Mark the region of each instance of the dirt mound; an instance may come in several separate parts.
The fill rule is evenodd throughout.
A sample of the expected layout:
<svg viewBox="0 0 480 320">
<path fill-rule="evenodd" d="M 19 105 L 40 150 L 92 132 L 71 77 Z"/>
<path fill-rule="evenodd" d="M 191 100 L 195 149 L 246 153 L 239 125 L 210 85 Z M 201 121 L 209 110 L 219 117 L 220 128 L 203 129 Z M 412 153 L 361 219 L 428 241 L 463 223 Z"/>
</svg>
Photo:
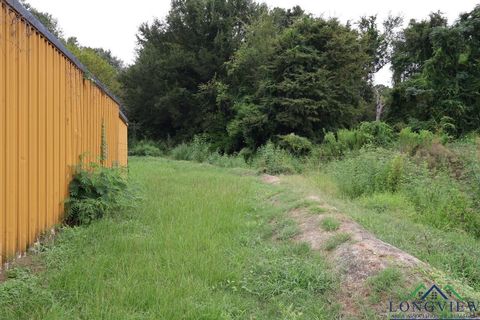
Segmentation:
<svg viewBox="0 0 480 320">
<path fill-rule="evenodd" d="M 297 208 L 290 211 L 290 215 L 297 223 L 300 232 L 293 239 L 299 242 L 308 243 L 313 250 L 320 251 L 330 262 L 340 279 L 340 289 L 336 295 L 336 300 L 341 304 L 342 319 L 366 319 L 362 309 L 365 305 L 361 303 L 367 301 L 372 292 L 368 282 L 369 278 L 388 268 L 396 268 L 402 272 L 406 280 L 403 285 L 409 286 L 422 280 L 423 276 L 419 270 L 428 270 L 428 265 L 411 255 L 379 239 L 326 202 L 319 195 L 311 195 L 305 198 L 310 202 L 316 202 L 323 213 L 319 214 L 311 214 L 308 208 Z M 367 302 L 369 308 L 377 315 L 386 315 L 388 296 L 373 304 Z M 277 184 L 281 182 L 280 178 L 273 176 L 265 175 L 261 177 L 264 183 Z M 324 219 L 333 220 L 338 225 L 334 228 L 322 228 L 322 223 Z"/>
<path fill-rule="evenodd" d="M 394 267 L 402 270 L 404 274 L 409 276 L 412 283 L 419 280 L 420 276 L 411 277 L 417 273 L 418 267 L 427 268 L 425 264 L 413 256 L 385 242 L 381 241 L 358 224 L 340 213 L 330 213 L 319 215 L 312 215 L 307 210 L 297 209 L 290 212 L 300 228 L 299 234 L 294 238 L 296 241 L 308 243 L 313 250 L 321 251 L 329 260 L 340 277 L 340 290 L 337 294 L 337 300 L 341 303 L 343 316 L 355 319 L 361 319 L 359 301 L 370 295 L 370 289 L 366 283 L 369 278 L 390 267 Z M 332 218 L 341 223 L 336 231 L 322 230 L 322 219 Z M 348 235 L 348 240 L 329 250 L 326 246 L 330 240 L 339 235 Z M 387 305 L 385 300 L 370 306 L 378 314 L 385 314 Z M 308 197 L 310 201 L 314 197 Z"/>
</svg>

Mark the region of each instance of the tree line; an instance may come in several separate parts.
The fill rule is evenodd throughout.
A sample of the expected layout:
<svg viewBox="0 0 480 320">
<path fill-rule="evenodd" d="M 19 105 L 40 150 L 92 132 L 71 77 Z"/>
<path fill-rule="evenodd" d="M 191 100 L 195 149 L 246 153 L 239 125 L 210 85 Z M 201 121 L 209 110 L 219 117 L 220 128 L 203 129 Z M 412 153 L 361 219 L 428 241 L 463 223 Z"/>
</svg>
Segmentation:
<svg viewBox="0 0 480 320">
<path fill-rule="evenodd" d="M 480 5 L 463 14 L 450 24 L 440 12 L 434 12 L 421 21 L 411 20 L 402 27 L 404 19 L 392 16 L 381 22 L 375 16 L 359 17 L 358 21 L 343 23 L 334 18 L 315 17 L 298 6 L 291 9 L 271 8 L 251 0 L 172 0 L 170 12 L 164 19 L 142 24 L 137 35 L 137 57 L 133 64 L 125 68 L 122 62 L 103 49 L 83 47 L 73 38 L 66 40 L 67 45 L 94 74 L 125 101 L 130 122 L 130 135 L 135 139 L 171 140 L 174 144 L 189 140 L 200 134 L 220 151 L 229 153 L 248 148 L 252 150 L 280 136 L 292 133 L 320 143 L 327 132 L 353 127 L 363 121 L 384 120 L 399 130 L 408 126 L 416 130 L 444 131 L 453 136 L 459 136 L 480 129 Z M 374 73 L 390 63 L 393 74 L 392 88 L 373 84 Z"/>
</svg>

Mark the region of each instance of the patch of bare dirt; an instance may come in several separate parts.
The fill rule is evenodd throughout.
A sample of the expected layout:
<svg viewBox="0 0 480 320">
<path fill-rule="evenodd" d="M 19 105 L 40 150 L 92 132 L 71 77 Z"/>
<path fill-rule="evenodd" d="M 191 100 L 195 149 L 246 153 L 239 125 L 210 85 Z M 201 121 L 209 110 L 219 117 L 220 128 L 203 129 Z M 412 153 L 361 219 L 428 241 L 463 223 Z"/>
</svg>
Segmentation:
<svg viewBox="0 0 480 320">
<path fill-rule="evenodd" d="M 39 258 L 38 254 L 41 246 L 47 246 L 51 245 L 54 241 L 55 236 L 58 231 L 54 228 L 53 228 L 43 233 L 33 245 L 33 246 L 29 248 L 27 252 L 19 256 L 14 259 L 7 262 L 2 266 L 0 264 L 0 283 L 8 280 L 7 273 L 8 269 L 19 268 L 24 268 L 28 270 L 33 273 L 39 273 L 45 270 L 45 266 Z"/>
<path fill-rule="evenodd" d="M 263 174 L 261 178 L 262 182 L 269 184 L 273 184 L 275 185 L 280 183 L 280 178 L 277 176 L 270 175 L 266 174 Z"/>
<path fill-rule="evenodd" d="M 39 261 L 35 255 L 26 254 L 26 255 L 20 257 L 6 264 L 2 270 L 0 270 L 0 283 L 4 282 L 4 281 L 8 280 L 7 273 L 9 269 L 18 268 L 24 268 L 29 270 L 33 273 L 37 273 L 41 272 L 45 270 L 45 266 Z"/>
</svg>

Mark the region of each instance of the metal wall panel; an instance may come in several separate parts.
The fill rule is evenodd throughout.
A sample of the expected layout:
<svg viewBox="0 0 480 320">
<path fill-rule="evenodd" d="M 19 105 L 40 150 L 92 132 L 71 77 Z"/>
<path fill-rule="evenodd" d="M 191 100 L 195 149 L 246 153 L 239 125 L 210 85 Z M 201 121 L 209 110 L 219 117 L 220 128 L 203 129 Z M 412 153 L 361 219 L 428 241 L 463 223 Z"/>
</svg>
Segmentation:
<svg viewBox="0 0 480 320">
<path fill-rule="evenodd" d="M 108 151 L 106 165 L 127 165 L 127 125 L 116 100 L 95 81 L 87 80 L 77 61 L 72 60 L 51 41 L 5 1 L 1 0 L 0 17 L 0 263 L 21 253 L 38 238 L 39 234 L 61 221 L 63 213 L 63 203 L 68 194 L 68 185 L 72 175 L 72 169 L 84 155 L 84 162 L 99 162 L 101 151 L 102 122 L 105 126 Z"/>
</svg>

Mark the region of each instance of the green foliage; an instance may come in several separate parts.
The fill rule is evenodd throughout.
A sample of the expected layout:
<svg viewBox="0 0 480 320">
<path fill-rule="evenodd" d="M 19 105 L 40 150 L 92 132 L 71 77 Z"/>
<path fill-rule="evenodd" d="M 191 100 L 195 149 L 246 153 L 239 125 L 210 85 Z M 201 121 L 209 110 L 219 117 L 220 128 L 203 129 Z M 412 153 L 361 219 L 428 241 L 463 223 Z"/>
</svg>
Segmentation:
<svg viewBox="0 0 480 320">
<path fill-rule="evenodd" d="M 326 231 L 334 231 L 338 230 L 341 224 L 337 219 L 330 217 L 326 217 L 321 220 L 321 227 Z"/>
<path fill-rule="evenodd" d="M 314 295 L 322 294 L 331 289 L 334 282 L 330 274 L 322 271 L 324 263 L 320 260 L 315 258 L 301 246 L 297 252 L 293 251 L 289 256 L 279 255 L 277 250 L 284 250 L 287 248 L 273 249 L 266 249 L 262 255 L 256 260 L 252 262 L 252 266 L 246 277 L 242 279 L 240 284 L 242 289 L 246 292 L 257 296 L 264 301 L 268 301 L 279 297 L 290 298 L 297 296 Z"/>
<path fill-rule="evenodd" d="M 411 203 L 415 206 L 418 216 L 418 220 L 441 229 L 449 230 L 462 229 L 471 233 L 478 237 L 480 234 L 480 217 L 473 211 L 471 199 L 463 192 L 459 184 L 446 174 L 440 174 L 434 177 L 429 177 L 426 173 L 420 174 L 418 172 L 409 178 L 408 183 L 402 189 L 402 193 L 406 195 Z"/>
<path fill-rule="evenodd" d="M 451 230 L 462 229 L 475 235 L 480 236 L 480 219 L 473 209 L 476 196 L 469 196 L 461 185 L 445 172 L 441 171 L 432 172 L 423 164 L 419 164 L 399 153 L 381 149 L 365 149 L 355 156 L 331 163 L 327 169 L 334 178 L 341 192 L 348 197 L 353 198 L 387 192 L 400 193 L 403 197 L 415 210 L 415 219 L 423 223 L 445 230 Z"/>
<path fill-rule="evenodd" d="M 280 136 L 279 140 L 278 145 L 292 154 L 296 156 L 306 156 L 312 151 L 313 145 L 309 139 L 299 136 L 292 133 L 291 134 Z"/>
<path fill-rule="evenodd" d="M 7 271 L 7 281 L 4 283 L 0 283 L 0 318 L 5 319 L 31 319 L 30 314 L 31 316 L 32 309 L 40 307 L 46 309 L 55 310 L 55 300 L 51 292 L 44 288 L 39 278 L 27 270 L 19 268 L 15 268 Z"/>
<path fill-rule="evenodd" d="M 477 94 L 480 89 L 480 67 L 478 63 L 480 56 L 480 34 L 477 29 L 480 22 L 480 6 L 477 5 L 472 11 L 462 14 L 453 24 L 448 25 L 445 17 L 440 13 L 432 13 L 428 19 L 421 21 L 411 20 L 408 26 L 403 30 L 394 47 L 392 62 L 395 83 L 387 110 L 387 117 L 390 121 L 408 123 L 411 118 L 424 123 L 428 123 L 430 130 L 441 131 L 455 136 L 478 130 L 480 121 L 480 111 Z"/>
<path fill-rule="evenodd" d="M 338 142 L 333 132 L 327 132 L 324 137 L 320 152 L 323 157 L 330 158 L 337 158 L 344 154 L 344 150 L 342 150 L 341 146 Z"/>
<path fill-rule="evenodd" d="M 253 137 L 258 146 L 275 136 L 293 132 L 298 135 L 313 140 L 320 140 L 323 129 L 335 129 L 342 126 L 350 126 L 354 124 L 354 118 L 362 100 L 362 91 L 365 86 L 366 70 L 361 65 L 369 59 L 362 49 L 356 33 L 335 20 L 325 20 L 321 18 L 302 17 L 298 19 L 289 27 L 278 33 L 274 49 L 265 63 L 266 72 L 259 74 L 263 77 L 256 87 L 248 87 L 238 93 L 241 101 L 247 101 L 255 107 L 256 119 L 267 118 L 261 122 L 262 135 Z M 236 121 L 243 122 L 245 118 L 236 113 Z M 335 56 L 335 60 L 330 59 Z"/>
<path fill-rule="evenodd" d="M 375 275 L 368 278 L 367 283 L 372 291 L 370 298 L 375 302 L 380 302 L 380 294 L 388 294 L 390 299 L 393 295 L 400 296 L 400 290 L 399 290 L 402 285 L 402 281 L 404 281 L 404 277 L 401 271 L 394 267 L 388 267 L 380 271 Z"/>
<path fill-rule="evenodd" d="M 181 143 L 171 150 L 171 156 L 176 160 L 183 160 L 201 162 L 205 162 L 213 152 L 211 150 L 211 146 L 206 140 L 205 136 L 195 136 L 192 142 L 188 143 Z"/>
<path fill-rule="evenodd" d="M 43 12 L 33 7 L 25 0 L 20 0 L 20 1 L 24 7 L 48 29 L 53 35 L 62 41 L 64 35 L 63 31 L 59 25 L 58 20 L 54 16 L 47 12 Z"/>
<path fill-rule="evenodd" d="M 134 145 L 129 148 L 129 155 L 136 156 L 148 156 L 157 157 L 161 155 L 162 153 L 160 149 L 154 141 L 150 140 L 143 140 L 136 142 Z"/>
<path fill-rule="evenodd" d="M 157 20 L 140 26 L 138 34 L 138 55 L 135 62 L 121 78 L 125 89 L 125 101 L 129 108 L 129 118 L 139 124 L 142 135 L 155 139 L 163 139 L 170 135 L 176 142 L 192 140 L 195 134 L 209 132 L 215 136 L 215 143 L 221 136 L 216 132 L 221 132 L 225 136 L 227 119 L 232 113 L 228 105 L 229 99 L 224 94 L 225 88 L 221 83 L 225 74 L 225 64 L 238 48 L 244 38 L 245 30 L 253 19 L 260 13 L 259 5 L 250 0 L 227 1 L 223 0 L 197 0 L 193 1 L 172 1 L 170 11 L 164 21 Z"/>
<path fill-rule="evenodd" d="M 326 133 L 320 151 L 323 158 L 327 159 L 338 158 L 351 151 L 355 151 L 360 149 L 366 145 L 385 147 L 388 147 L 394 140 L 395 136 L 392 128 L 386 123 L 378 121 L 372 122 L 363 122 L 357 127 L 351 130 L 345 129 L 339 129 L 335 134 L 331 132 Z"/>
<path fill-rule="evenodd" d="M 408 126 L 400 131 L 398 140 L 400 149 L 403 152 L 413 155 L 419 148 L 424 147 L 429 147 L 433 142 L 435 135 L 431 132 L 426 130 L 422 130 L 418 133 L 412 131 Z"/>
<path fill-rule="evenodd" d="M 169 154 L 173 159 L 178 160 L 194 161 L 203 163 L 207 163 L 222 167 L 226 167 L 230 168 L 237 167 L 247 167 L 247 160 L 252 156 L 246 149 L 244 154 L 235 155 L 222 154 L 217 151 L 212 151 L 213 146 L 207 141 L 205 136 L 199 135 L 194 137 L 193 141 L 189 143 L 182 143 L 173 148 L 169 153 Z"/>
<path fill-rule="evenodd" d="M 333 250 L 342 244 L 350 240 L 351 239 L 351 235 L 347 233 L 337 233 L 327 239 L 324 246 L 325 250 L 329 251 Z"/>
<path fill-rule="evenodd" d="M 122 96 L 123 95 L 120 82 L 118 80 L 120 72 L 106 57 L 98 52 L 106 52 L 102 49 L 81 46 L 78 42 L 76 38 L 72 37 L 67 40 L 66 46 L 95 77 L 99 80 L 113 93 L 118 96 Z M 116 59 L 113 56 L 112 59 Z"/>
<path fill-rule="evenodd" d="M 267 144 L 258 149 L 257 153 L 253 160 L 253 165 L 257 168 L 262 172 L 270 174 L 289 174 L 302 171 L 302 164 L 300 159 L 296 158 L 288 152 L 269 141 Z"/>
<path fill-rule="evenodd" d="M 66 206 L 65 222 L 70 225 L 77 225 L 88 224 L 109 214 L 117 213 L 123 209 L 132 206 L 135 199 L 135 194 L 128 189 L 127 173 L 121 168 L 109 168 L 99 166 L 93 163 L 87 166 L 82 163 L 77 166 L 72 180 L 69 187 L 69 196 L 65 202 Z"/>
<path fill-rule="evenodd" d="M 100 160 L 100 164 L 105 165 L 105 163 L 108 158 L 108 150 L 107 137 L 105 124 L 103 119 L 102 118 L 101 133 Z"/>
<path fill-rule="evenodd" d="M 358 127 L 358 133 L 362 138 L 367 143 L 374 145 L 374 146 L 387 147 L 394 141 L 395 137 L 394 131 L 391 126 L 384 122 L 378 121 L 372 121 L 370 122 L 362 122 Z"/>
<path fill-rule="evenodd" d="M 364 194 L 372 194 L 376 192 L 395 191 L 399 189 L 407 162 L 400 154 L 382 149 L 364 149 L 357 156 L 353 156 L 340 161 L 333 162 L 329 168 L 335 178 L 342 193 L 352 198 L 358 197 Z"/>
<path fill-rule="evenodd" d="M 172 1 L 172 8 L 165 20 L 142 25 L 139 31 L 139 52 L 137 60 L 122 77 L 130 119 L 138 124 L 141 135 L 157 139 L 171 136 L 176 142 L 189 141 L 196 135 L 205 133 L 215 150 L 230 153 L 239 152 L 244 146 L 254 151 L 269 141 L 293 132 L 312 141 L 320 141 L 323 130 L 335 130 L 340 127 L 352 127 L 363 115 L 363 110 L 372 100 L 368 78 L 372 70 L 367 67 L 377 53 L 383 50 L 379 43 L 385 43 L 384 38 L 366 43 L 366 36 L 334 19 L 313 18 L 298 7 L 291 10 L 269 9 L 250 0 L 227 1 L 223 0 Z M 372 32 L 377 26 L 369 26 Z M 212 17 L 206 20 L 200 17 Z"/>
</svg>

